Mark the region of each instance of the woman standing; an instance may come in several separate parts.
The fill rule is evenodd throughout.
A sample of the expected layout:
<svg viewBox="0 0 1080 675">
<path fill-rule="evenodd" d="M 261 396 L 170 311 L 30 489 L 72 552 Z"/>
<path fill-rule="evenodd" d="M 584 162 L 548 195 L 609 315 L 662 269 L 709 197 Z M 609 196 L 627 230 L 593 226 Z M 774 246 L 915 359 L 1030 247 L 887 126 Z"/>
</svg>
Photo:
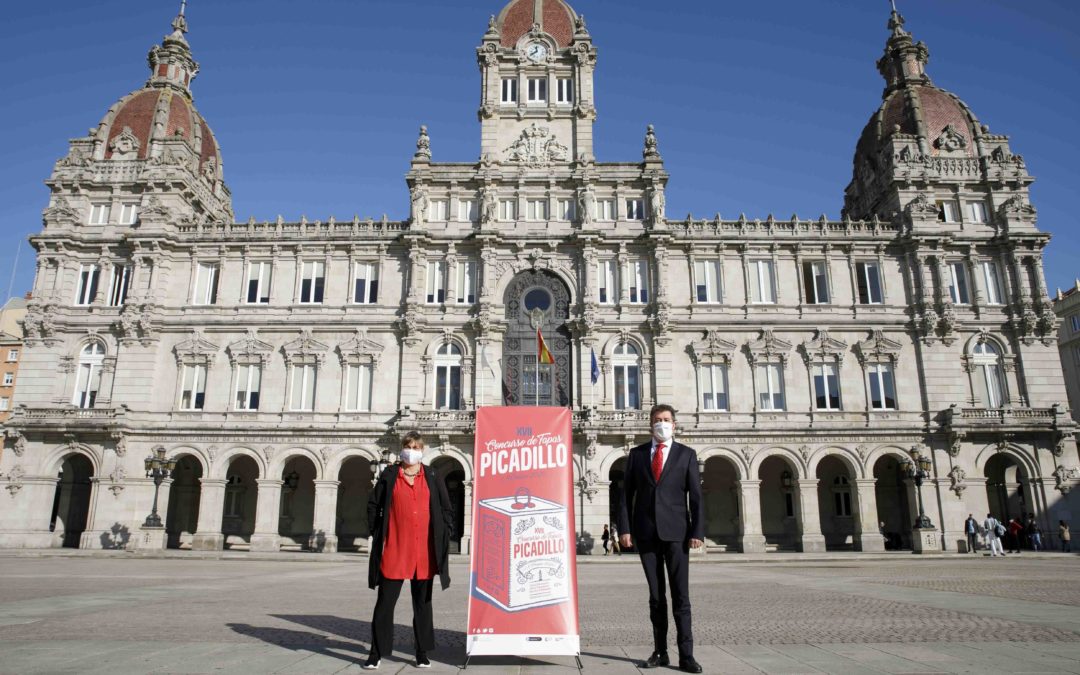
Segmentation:
<svg viewBox="0 0 1080 675">
<path fill-rule="evenodd" d="M 368 521 L 372 535 L 372 547 L 369 559 L 369 588 L 379 588 L 372 620 L 372 646 L 363 669 L 372 670 L 379 668 L 382 656 L 392 654 L 394 626 L 394 609 L 405 580 L 410 580 L 416 665 L 421 668 L 431 667 L 426 653 L 435 647 L 432 605 L 433 578 L 438 573 L 443 590 L 449 587 L 448 554 L 453 518 L 447 490 L 431 468 L 422 464 L 424 441 L 418 432 L 410 432 L 403 438 L 400 462 L 390 466 L 379 476 L 368 502 Z"/>
</svg>

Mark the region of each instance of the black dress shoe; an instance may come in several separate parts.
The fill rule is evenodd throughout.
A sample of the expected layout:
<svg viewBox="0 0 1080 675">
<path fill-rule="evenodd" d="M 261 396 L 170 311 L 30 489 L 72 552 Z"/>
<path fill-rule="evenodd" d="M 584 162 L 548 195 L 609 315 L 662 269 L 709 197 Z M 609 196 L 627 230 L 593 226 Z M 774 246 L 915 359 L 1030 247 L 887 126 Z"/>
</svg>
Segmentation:
<svg viewBox="0 0 1080 675">
<path fill-rule="evenodd" d="M 661 666 L 670 666 L 670 660 L 667 652 L 654 651 L 650 656 L 640 667 L 646 669 L 655 668 Z"/>
<path fill-rule="evenodd" d="M 688 673 L 702 673 L 704 668 L 692 657 L 688 657 L 686 658 L 681 658 L 679 662 L 679 669 Z"/>
</svg>

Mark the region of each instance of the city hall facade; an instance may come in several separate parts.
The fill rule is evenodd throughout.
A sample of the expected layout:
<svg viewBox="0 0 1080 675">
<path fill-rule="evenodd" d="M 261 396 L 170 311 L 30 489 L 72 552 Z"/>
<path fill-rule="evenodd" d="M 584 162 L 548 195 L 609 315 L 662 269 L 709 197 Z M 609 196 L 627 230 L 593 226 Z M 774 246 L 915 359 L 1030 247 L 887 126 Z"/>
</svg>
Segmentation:
<svg viewBox="0 0 1080 675">
<path fill-rule="evenodd" d="M 678 439 L 697 449 L 706 500 L 707 551 L 879 550 L 923 546 L 957 550 L 966 514 L 1035 515 L 1046 534 L 1078 512 L 1078 453 L 1056 344 L 1057 324 L 1044 281 L 1042 252 L 1050 236 L 1037 228 L 1025 161 L 955 96 L 933 85 L 925 70 L 930 55 L 894 11 L 878 67 L 885 81 L 883 101 L 858 138 L 842 219 L 678 217 L 664 196 L 668 175 L 654 129 L 645 127 L 641 156 L 605 163 L 593 155 L 597 51 L 584 19 L 562 0 L 514 0 L 490 20 L 478 46 L 480 160 L 436 162 L 438 141 L 420 129 L 407 181 L 411 202 L 409 220 L 235 221 L 217 139 L 192 102 L 193 59 L 184 15 L 151 54 L 146 86 L 125 96 L 54 165 L 42 231 L 31 239 L 38 257 L 16 398 L 0 463 L 0 547 L 366 550 L 366 499 L 379 466 L 393 460 L 402 432 L 417 429 L 429 440 L 425 460 L 438 470 L 454 498 L 460 551 L 469 547 L 474 409 L 492 405 L 561 405 L 573 409 L 575 494 L 580 547 L 594 552 L 616 501 L 627 451 L 648 438 L 647 410 L 660 401 L 678 408 Z M 156 495 L 143 460 L 154 454 L 177 463 L 159 489 L 163 529 L 143 527 Z M 911 541 L 921 498 L 936 533 Z M 919 490 L 907 471 L 913 456 L 929 459 L 929 474 Z M 543 334 L 555 364 L 537 364 L 536 330 Z"/>
</svg>

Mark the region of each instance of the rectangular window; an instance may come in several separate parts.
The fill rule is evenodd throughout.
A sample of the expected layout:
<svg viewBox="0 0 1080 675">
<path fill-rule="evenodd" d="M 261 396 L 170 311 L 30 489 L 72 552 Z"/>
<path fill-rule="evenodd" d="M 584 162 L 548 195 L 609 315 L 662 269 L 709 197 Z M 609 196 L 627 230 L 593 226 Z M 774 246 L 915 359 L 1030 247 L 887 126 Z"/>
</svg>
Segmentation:
<svg viewBox="0 0 1080 675">
<path fill-rule="evenodd" d="M 835 515 L 839 517 L 851 517 L 851 494 L 849 489 L 842 489 L 834 493 L 835 511 Z"/>
<path fill-rule="evenodd" d="M 628 199 L 626 202 L 626 216 L 628 220 L 644 220 L 645 216 L 644 209 L 644 199 Z"/>
<path fill-rule="evenodd" d="M 504 104 L 512 104 L 518 102 L 518 82 L 517 78 L 503 78 L 501 85 L 501 102 Z"/>
<path fill-rule="evenodd" d="M 948 272 L 949 294 L 952 301 L 955 304 L 965 305 L 970 303 L 970 299 L 968 291 L 968 283 L 964 261 L 953 262 L 948 264 Z"/>
<path fill-rule="evenodd" d="M 203 410 L 205 402 L 206 370 L 206 365 L 184 365 L 183 370 L 183 381 L 180 405 L 180 410 Z"/>
<path fill-rule="evenodd" d="M 883 304 L 883 291 L 881 281 L 881 272 L 879 264 L 875 262 L 860 262 L 856 264 L 859 304 Z"/>
<path fill-rule="evenodd" d="M 312 364 L 305 364 L 301 365 L 294 365 L 292 369 L 292 389 L 290 397 L 290 407 L 291 411 L 309 412 L 314 410 L 316 379 L 316 366 Z"/>
<path fill-rule="evenodd" d="M 349 364 L 348 369 L 346 391 L 345 410 L 353 412 L 363 412 L 370 411 L 370 402 L 372 375 L 372 369 L 370 364 Z"/>
<path fill-rule="evenodd" d="M 694 264 L 695 274 L 695 293 L 696 301 L 700 303 L 722 303 L 721 284 L 721 265 L 720 260 L 706 260 L 696 260 Z"/>
<path fill-rule="evenodd" d="M 970 222 L 977 223 L 984 223 L 988 222 L 987 211 L 986 205 L 983 201 L 967 202 L 967 217 Z"/>
<path fill-rule="evenodd" d="M 459 200 L 459 220 L 466 222 L 477 222 L 479 219 L 478 205 L 476 199 L 467 199 L 463 200 Z"/>
<path fill-rule="evenodd" d="M 460 410 L 461 404 L 461 367 L 456 365 L 441 365 L 436 367 L 436 409 Z"/>
<path fill-rule="evenodd" d="M 601 199 L 597 201 L 597 219 L 603 221 L 615 221 L 615 200 L 611 199 Z"/>
<path fill-rule="evenodd" d="M 79 408 L 90 409 L 94 407 L 100 387 L 101 375 L 101 361 L 86 363 L 81 363 L 78 369 L 76 387 L 72 403 Z"/>
<path fill-rule="evenodd" d="M 986 292 L 987 305 L 999 305 L 1004 304 L 1003 299 L 1002 288 L 997 264 L 992 261 L 983 261 L 981 265 Z"/>
<path fill-rule="evenodd" d="M 269 304 L 272 272 L 271 262 L 253 262 L 248 265 L 247 277 L 246 304 Z"/>
<path fill-rule="evenodd" d="M 943 222 L 952 223 L 959 222 L 959 209 L 958 205 L 955 201 L 947 200 L 938 200 L 937 204 L 939 212 L 938 215 L 938 221 Z"/>
<path fill-rule="evenodd" d="M 548 83 L 546 78 L 528 78 L 528 103 L 547 103 L 547 85 Z"/>
<path fill-rule="evenodd" d="M 708 411 L 728 411 L 728 396 L 727 367 L 723 365 L 706 365 L 699 368 L 699 381 L 702 394 L 702 409 Z"/>
<path fill-rule="evenodd" d="M 640 373 L 638 365 L 616 365 L 614 368 L 615 410 L 640 409 Z"/>
<path fill-rule="evenodd" d="M 570 222 L 574 221 L 576 217 L 576 202 L 572 199 L 559 199 L 557 202 L 557 206 L 556 219 L 563 221 Z"/>
<path fill-rule="evenodd" d="M 314 261 L 303 262 L 300 300 L 300 304 L 323 304 L 325 287 L 325 263 Z"/>
<path fill-rule="evenodd" d="M 756 376 L 759 401 L 759 409 L 763 411 L 785 411 L 785 405 L 782 372 L 779 364 L 768 363 L 756 365 Z"/>
<path fill-rule="evenodd" d="M 547 200 L 541 199 L 531 199 L 526 201 L 527 211 L 527 219 L 531 221 L 546 221 L 548 218 L 547 214 L 548 210 L 548 204 Z"/>
<path fill-rule="evenodd" d="M 640 304 L 647 304 L 649 301 L 649 285 L 648 260 L 640 260 L 630 263 L 630 286 L 629 291 L 631 303 Z"/>
<path fill-rule="evenodd" d="M 128 294 L 130 279 L 131 267 L 126 265 L 114 264 L 112 268 L 109 295 L 109 306 L 114 307 L 121 307 L 125 302 Z"/>
<path fill-rule="evenodd" d="M 127 225 L 134 225 L 137 221 L 138 206 L 133 203 L 125 203 L 121 205 L 120 224 Z"/>
<path fill-rule="evenodd" d="M 8 351 L 7 360 L 9 362 L 13 362 L 18 360 L 20 351 L 16 349 L 11 349 Z"/>
<path fill-rule="evenodd" d="M 560 104 L 570 105 L 574 103 L 574 84 L 572 79 L 568 78 L 559 78 L 557 81 L 557 102 Z"/>
<path fill-rule="evenodd" d="M 243 411 L 258 411 L 260 403 L 261 377 L 261 366 L 250 364 L 238 366 L 237 375 L 236 409 Z"/>
<path fill-rule="evenodd" d="M 95 264 L 83 264 L 80 268 L 80 272 L 75 304 L 81 306 L 87 306 L 92 304 L 95 300 L 97 295 L 99 282 L 100 272 L 99 267 Z"/>
<path fill-rule="evenodd" d="M 14 373 L 8 372 L 3 374 L 3 386 L 14 386 Z"/>
<path fill-rule="evenodd" d="M 109 223 L 111 212 L 111 204 L 105 203 L 98 203 L 91 206 L 90 225 L 105 225 Z"/>
<path fill-rule="evenodd" d="M 428 213 L 428 221 L 440 222 L 449 220 L 449 201 L 445 200 L 433 200 L 429 202 Z"/>
<path fill-rule="evenodd" d="M 875 410 L 897 410 L 894 377 L 892 366 L 887 364 L 874 364 L 868 367 L 871 404 L 871 408 Z"/>
<path fill-rule="evenodd" d="M 500 220 L 507 222 L 515 221 L 517 217 L 516 201 L 512 200 L 501 200 L 499 209 Z"/>
<path fill-rule="evenodd" d="M 0 411 L 8 411 L 10 406 L 10 399 L 7 397 L 0 397 Z"/>
<path fill-rule="evenodd" d="M 803 277 L 805 298 L 806 304 L 828 304 L 830 300 L 828 277 L 825 260 L 803 263 Z"/>
<path fill-rule="evenodd" d="M 1075 334 L 1080 333 L 1080 314 L 1075 314 L 1071 316 L 1071 323 L 1072 333 Z"/>
<path fill-rule="evenodd" d="M 457 262 L 456 279 L 456 298 L 458 304 L 475 304 L 476 300 L 476 262 L 469 260 Z"/>
<path fill-rule="evenodd" d="M 755 304 L 775 304 L 776 300 L 773 273 L 773 263 L 769 260 L 750 261 L 751 302 Z"/>
<path fill-rule="evenodd" d="M 813 372 L 815 396 L 815 405 L 817 410 L 841 410 L 840 393 L 840 387 L 836 367 L 830 364 L 821 364 L 814 366 Z"/>
<path fill-rule="evenodd" d="M 427 304 L 442 304 L 446 301 L 445 292 L 445 273 L 446 267 L 444 261 L 429 261 L 427 268 Z"/>
<path fill-rule="evenodd" d="M 373 262 L 357 262 L 354 268 L 353 299 L 354 304 L 376 304 L 378 300 L 378 288 L 379 284 L 378 273 L 378 264 Z"/>
<path fill-rule="evenodd" d="M 598 300 L 600 304 L 615 304 L 618 294 L 617 269 L 617 261 L 613 260 L 603 260 L 598 263 L 598 276 L 599 280 L 598 287 Z"/>
<path fill-rule="evenodd" d="M 196 272 L 196 281 L 192 297 L 192 305 L 216 305 L 218 285 L 218 275 L 219 269 L 217 264 L 207 263 L 199 263 Z"/>
</svg>

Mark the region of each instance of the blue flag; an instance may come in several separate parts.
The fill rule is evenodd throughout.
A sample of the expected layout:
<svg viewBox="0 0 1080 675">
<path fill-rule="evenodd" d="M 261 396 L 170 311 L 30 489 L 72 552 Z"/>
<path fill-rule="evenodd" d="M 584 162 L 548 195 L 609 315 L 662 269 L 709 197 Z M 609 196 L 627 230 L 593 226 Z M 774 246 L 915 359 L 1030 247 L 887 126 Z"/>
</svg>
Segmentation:
<svg viewBox="0 0 1080 675">
<path fill-rule="evenodd" d="M 598 382 L 600 375 L 600 370 L 598 364 L 597 358 L 595 353 L 595 349 L 591 349 L 591 380 L 594 385 Z"/>
</svg>

